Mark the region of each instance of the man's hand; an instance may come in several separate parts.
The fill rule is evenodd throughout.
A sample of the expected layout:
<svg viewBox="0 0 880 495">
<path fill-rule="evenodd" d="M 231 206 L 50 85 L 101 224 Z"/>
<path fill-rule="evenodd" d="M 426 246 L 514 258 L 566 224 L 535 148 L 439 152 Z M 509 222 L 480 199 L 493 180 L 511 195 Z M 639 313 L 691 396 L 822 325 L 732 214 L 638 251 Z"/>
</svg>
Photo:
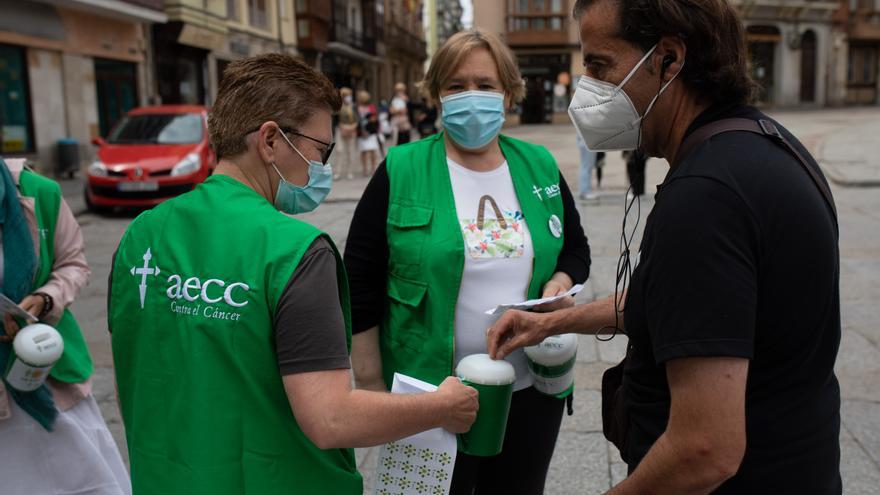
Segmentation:
<svg viewBox="0 0 880 495">
<path fill-rule="evenodd" d="M 502 316 L 489 330 L 487 336 L 489 354 L 494 359 L 502 359 L 519 348 L 538 344 L 551 334 L 549 321 L 552 314 L 542 314 L 526 312 L 515 310 L 508 310 Z"/>
<path fill-rule="evenodd" d="M 447 377 L 436 392 L 442 403 L 448 404 L 449 411 L 442 424 L 442 428 L 452 433 L 463 433 L 468 431 L 475 420 L 479 406 L 477 389 L 464 385 L 457 377 Z"/>
<path fill-rule="evenodd" d="M 554 302 L 541 305 L 535 307 L 533 311 L 540 312 L 551 312 L 556 310 L 569 308 L 575 305 L 574 297 L 570 296 Z M 542 295 L 542 298 L 553 297 L 564 294 L 570 289 L 564 285 L 566 284 L 552 278 L 544 287 Z"/>
</svg>

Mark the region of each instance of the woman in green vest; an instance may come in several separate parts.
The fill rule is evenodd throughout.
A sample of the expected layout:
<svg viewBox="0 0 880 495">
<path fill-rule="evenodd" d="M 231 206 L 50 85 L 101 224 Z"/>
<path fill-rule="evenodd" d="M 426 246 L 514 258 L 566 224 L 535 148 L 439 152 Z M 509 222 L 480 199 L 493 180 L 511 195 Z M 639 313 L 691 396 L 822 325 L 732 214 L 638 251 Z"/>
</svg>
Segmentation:
<svg viewBox="0 0 880 495">
<path fill-rule="evenodd" d="M 493 321 L 484 312 L 500 304 L 562 294 L 587 278 L 590 264 L 589 249 L 571 193 L 547 149 L 499 134 L 508 108 L 523 98 L 523 82 L 511 51 L 496 36 L 472 30 L 454 34 L 434 56 L 423 87 L 441 108 L 444 132 L 391 150 L 365 191 L 352 221 L 345 256 L 352 287 L 354 326 L 352 362 L 359 387 L 384 390 L 396 371 L 436 384 L 451 375 L 458 362 L 467 355 L 487 352 L 485 333 Z M 491 493 L 541 494 L 561 421 L 565 398 L 542 395 L 532 387 L 524 353 L 509 356 L 517 376 L 502 454 L 490 458 L 472 457 L 459 451 L 452 482 L 452 494 Z M 543 310 L 548 311 L 573 303 L 569 297 Z"/>
<path fill-rule="evenodd" d="M 213 176 L 191 191 L 138 216 L 122 237 L 112 268 L 108 313 L 121 411 L 125 426 L 135 495 L 361 495 L 363 486 L 352 448 L 379 445 L 440 426 L 455 433 L 468 430 L 478 407 L 476 391 L 453 378 L 442 383 L 437 392 L 410 396 L 352 390 L 349 368 L 350 323 L 348 289 L 344 269 L 332 240 L 318 229 L 292 216 L 314 210 L 331 190 L 332 170 L 327 161 L 333 147 L 331 113 L 341 106 L 340 95 L 325 76 L 287 54 L 267 54 L 233 62 L 227 67 L 209 121 L 210 138 L 220 161 Z"/>
<path fill-rule="evenodd" d="M 43 322 L 55 327 L 62 336 L 64 348 L 61 358 L 55 363 L 45 384 L 35 391 L 22 392 L 0 379 L 0 493 L 12 495 L 59 493 L 88 493 L 96 495 L 120 495 L 132 493 L 129 477 L 115 443 L 103 419 L 91 390 L 92 363 L 86 343 L 72 314 L 67 308 L 87 282 L 90 272 L 84 253 L 84 244 L 79 225 L 62 197 L 59 184 L 25 168 L 23 159 L 0 160 L 0 293 Z M 7 314 L 4 322 L 5 332 L 0 332 L 0 373 L 5 372 L 11 358 L 12 340 L 24 322 L 17 321 Z"/>
</svg>

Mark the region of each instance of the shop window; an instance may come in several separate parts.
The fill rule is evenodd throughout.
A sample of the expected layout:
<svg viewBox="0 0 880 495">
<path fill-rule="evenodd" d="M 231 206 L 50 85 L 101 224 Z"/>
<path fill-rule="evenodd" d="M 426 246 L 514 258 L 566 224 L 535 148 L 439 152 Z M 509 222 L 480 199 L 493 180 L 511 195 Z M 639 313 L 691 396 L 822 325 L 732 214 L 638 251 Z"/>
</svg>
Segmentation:
<svg viewBox="0 0 880 495">
<path fill-rule="evenodd" d="M 26 152 L 34 151 L 34 143 L 26 60 L 24 54 L 24 49 L 17 47 L 5 45 L 0 45 L 0 154 Z"/>
<path fill-rule="evenodd" d="M 99 118 L 99 131 L 101 136 L 107 136 L 113 127 L 126 113 L 137 105 L 137 86 L 136 65 L 132 63 L 100 59 L 95 59 L 95 77 Z"/>
</svg>

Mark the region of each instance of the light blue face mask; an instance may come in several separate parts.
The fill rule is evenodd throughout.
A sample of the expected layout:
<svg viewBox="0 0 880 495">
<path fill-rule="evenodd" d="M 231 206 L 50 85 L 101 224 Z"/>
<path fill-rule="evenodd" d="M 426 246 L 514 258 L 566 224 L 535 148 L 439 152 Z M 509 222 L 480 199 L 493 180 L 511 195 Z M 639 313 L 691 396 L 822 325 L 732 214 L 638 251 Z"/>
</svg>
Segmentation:
<svg viewBox="0 0 880 495">
<path fill-rule="evenodd" d="M 301 158 L 309 164 L 309 181 L 304 187 L 297 186 L 287 181 L 273 162 L 272 166 L 281 178 L 274 201 L 275 207 L 285 213 L 294 215 L 313 211 L 324 200 L 331 190 L 332 184 L 332 168 L 330 164 L 324 165 L 319 161 L 309 160 L 292 144 L 283 131 L 279 131 L 284 139 Z"/>
<path fill-rule="evenodd" d="M 442 114 L 442 120 L 444 128 L 455 142 L 464 149 L 474 150 L 482 148 L 488 144 L 499 134 L 504 122 L 505 113 L 504 108 L 504 97 L 502 93 L 482 91 L 466 91 L 441 98 Z"/>
</svg>

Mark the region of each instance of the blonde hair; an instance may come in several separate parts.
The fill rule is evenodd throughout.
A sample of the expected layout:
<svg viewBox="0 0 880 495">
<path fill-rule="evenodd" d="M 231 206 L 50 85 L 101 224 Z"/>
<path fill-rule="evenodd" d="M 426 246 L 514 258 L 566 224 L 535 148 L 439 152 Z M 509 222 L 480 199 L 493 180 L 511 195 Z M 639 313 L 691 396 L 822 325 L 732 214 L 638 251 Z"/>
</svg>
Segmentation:
<svg viewBox="0 0 880 495">
<path fill-rule="evenodd" d="M 515 57 L 510 48 L 499 39 L 496 35 L 474 29 L 469 29 L 457 33 L 448 39 L 432 58 L 431 63 L 425 78 L 420 84 L 423 94 L 435 103 L 439 102 L 441 89 L 452 77 L 465 58 L 475 49 L 482 48 L 487 50 L 495 60 L 501 84 L 506 94 L 515 103 L 522 101 L 525 95 L 525 86 Z"/>
</svg>

